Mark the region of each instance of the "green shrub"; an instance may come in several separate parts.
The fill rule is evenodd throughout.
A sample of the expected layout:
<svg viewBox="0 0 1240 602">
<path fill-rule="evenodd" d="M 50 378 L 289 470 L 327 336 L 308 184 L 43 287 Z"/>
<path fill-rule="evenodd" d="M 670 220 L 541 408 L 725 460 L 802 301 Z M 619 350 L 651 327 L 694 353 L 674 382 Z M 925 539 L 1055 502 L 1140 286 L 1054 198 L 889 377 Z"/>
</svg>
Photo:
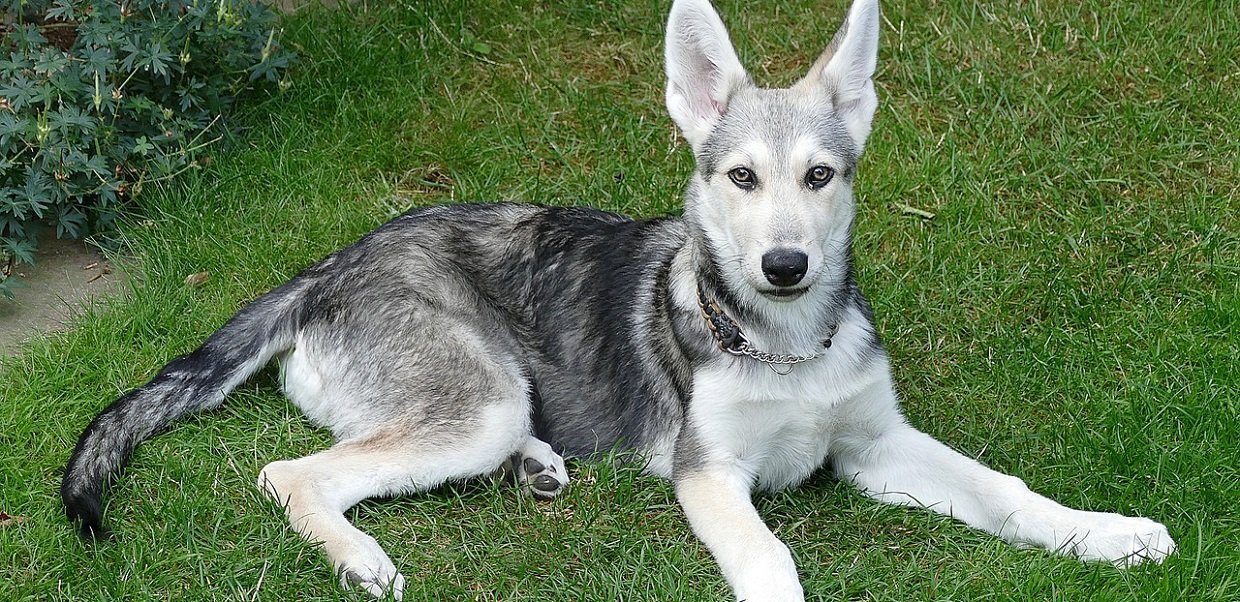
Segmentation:
<svg viewBox="0 0 1240 602">
<path fill-rule="evenodd" d="M 144 184 L 171 178 L 187 170 L 198 168 L 202 150 L 222 137 L 221 119 L 238 94 L 261 82 L 286 84 L 280 79 L 294 57 L 278 45 L 273 11 L 253 0 L 0 0 L 0 189 L 0 294 L 12 297 L 14 263 L 31 263 L 41 229 L 53 230 L 57 237 L 77 238 L 111 225 L 126 200 L 139 194 Z"/>
</svg>

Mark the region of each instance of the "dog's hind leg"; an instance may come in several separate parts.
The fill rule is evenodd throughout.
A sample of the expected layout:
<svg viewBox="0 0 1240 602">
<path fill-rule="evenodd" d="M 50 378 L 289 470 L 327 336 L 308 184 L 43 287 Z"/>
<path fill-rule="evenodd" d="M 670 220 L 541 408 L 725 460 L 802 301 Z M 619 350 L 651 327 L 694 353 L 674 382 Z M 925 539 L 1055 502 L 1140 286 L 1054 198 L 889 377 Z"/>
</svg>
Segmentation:
<svg viewBox="0 0 1240 602">
<path fill-rule="evenodd" d="M 262 470 L 258 485 L 284 507 L 292 527 L 312 542 L 321 543 L 344 587 L 356 585 L 379 598 L 389 592 L 398 600 L 403 596 L 404 578 L 375 539 L 350 524 L 342 513 L 363 499 L 396 495 L 429 489 L 450 480 L 463 479 L 491 473 L 523 445 L 529 436 L 529 404 L 525 397 L 488 403 L 468 417 L 448 425 L 430 419 L 393 422 L 375 429 L 368 434 L 342 442 L 321 453 L 294 460 L 272 462 Z"/>
<path fill-rule="evenodd" d="M 552 449 L 550 445 L 534 436 L 530 436 L 519 452 L 511 457 L 510 461 L 517 485 L 525 492 L 536 499 L 551 499 L 561 493 L 566 487 L 569 481 L 563 458 Z"/>
<path fill-rule="evenodd" d="M 363 499 L 397 492 L 404 488 L 401 479 L 406 471 L 395 466 L 393 454 L 367 448 L 366 442 L 346 442 L 321 453 L 295 460 L 272 462 L 265 467 L 259 477 L 259 487 L 283 506 L 293 529 L 309 540 L 322 545 L 343 585 L 356 584 L 378 598 L 389 589 L 398 600 L 403 595 L 404 579 L 375 539 L 354 527 L 345 519 L 343 512 Z M 376 470 L 380 465 L 388 470 Z"/>
</svg>

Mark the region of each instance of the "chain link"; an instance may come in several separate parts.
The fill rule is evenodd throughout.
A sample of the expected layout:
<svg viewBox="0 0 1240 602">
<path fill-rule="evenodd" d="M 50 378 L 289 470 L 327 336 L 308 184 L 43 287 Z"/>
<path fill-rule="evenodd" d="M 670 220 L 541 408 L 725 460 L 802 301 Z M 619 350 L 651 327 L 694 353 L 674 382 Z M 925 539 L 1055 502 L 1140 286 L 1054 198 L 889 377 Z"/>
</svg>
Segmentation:
<svg viewBox="0 0 1240 602">
<path fill-rule="evenodd" d="M 721 350 L 735 356 L 745 356 L 767 365 L 779 374 L 785 375 L 789 372 L 780 372 L 775 366 L 787 366 L 789 371 L 793 365 L 820 358 L 832 344 L 832 337 L 838 332 L 838 324 L 832 325 L 830 332 L 822 342 L 824 350 L 808 355 L 783 354 L 761 351 L 752 347 L 738 325 L 712 300 L 707 300 L 699 285 L 698 292 L 699 305 L 710 332 L 718 343 Z"/>
<path fill-rule="evenodd" d="M 766 364 L 781 365 L 793 365 L 816 359 L 825 353 L 817 352 L 811 355 L 804 356 L 792 354 L 782 354 L 760 351 L 751 347 L 748 341 L 742 337 L 739 343 L 733 348 L 723 347 L 724 351 L 737 356 L 746 356 Z"/>
</svg>

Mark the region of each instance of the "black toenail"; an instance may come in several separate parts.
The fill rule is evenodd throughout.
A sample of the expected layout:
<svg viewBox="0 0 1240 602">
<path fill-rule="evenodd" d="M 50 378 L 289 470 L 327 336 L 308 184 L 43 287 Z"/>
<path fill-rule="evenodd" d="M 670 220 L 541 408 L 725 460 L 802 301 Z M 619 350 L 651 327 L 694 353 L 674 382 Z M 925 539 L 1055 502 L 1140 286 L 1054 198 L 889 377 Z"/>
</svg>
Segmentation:
<svg viewBox="0 0 1240 602">
<path fill-rule="evenodd" d="M 535 474 L 543 471 L 546 467 L 540 462 L 532 457 L 528 457 L 523 460 L 523 465 L 524 469 L 527 474 Z"/>
<path fill-rule="evenodd" d="M 533 481 L 532 486 L 536 489 L 547 492 L 553 492 L 560 488 L 560 482 L 548 475 L 541 475 Z"/>
<path fill-rule="evenodd" d="M 346 572 L 346 577 L 349 582 L 354 585 L 361 585 L 364 581 L 363 577 L 357 573 L 351 570 Z"/>
</svg>

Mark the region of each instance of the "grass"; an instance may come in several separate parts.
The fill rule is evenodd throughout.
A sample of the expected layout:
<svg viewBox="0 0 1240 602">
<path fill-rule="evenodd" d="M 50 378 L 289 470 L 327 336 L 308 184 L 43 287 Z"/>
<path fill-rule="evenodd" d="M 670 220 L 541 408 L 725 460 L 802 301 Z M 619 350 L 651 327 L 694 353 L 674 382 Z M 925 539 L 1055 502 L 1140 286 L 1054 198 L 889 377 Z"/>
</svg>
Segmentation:
<svg viewBox="0 0 1240 602">
<path fill-rule="evenodd" d="M 918 0 L 886 5 L 878 85 L 882 104 L 859 176 L 858 266 L 895 368 L 912 423 L 1070 506 L 1145 515 L 1166 522 L 1182 550 L 1165 564 L 1126 571 L 1020 550 L 930 513 L 879 506 L 824 475 L 795 490 L 758 499 L 760 513 L 792 549 L 811 600 L 1236 600 L 1240 595 L 1237 350 L 1240 346 L 1240 63 L 1234 50 L 1240 27 L 1220 3 L 1036 2 L 992 5 Z M 258 469 L 271 460 L 310 453 L 331 443 L 280 398 L 269 373 L 240 389 L 221 410 L 184 421 L 142 447 L 108 499 L 116 542 L 86 548 L 64 522 L 55 493 L 61 467 L 84 424 L 118 394 L 145 381 L 171 356 L 191 349 L 241 305 L 412 204 L 506 198 L 544 203 L 585 204 L 647 216 L 675 212 L 691 160 L 662 107 L 662 2 L 506 3 L 480 11 L 448 3 L 361 3 L 336 11 L 311 9 L 289 17 L 285 37 L 303 57 L 293 90 L 256 103 L 238 122 L 245 130 L 203 173 L 140 198 L 139 215 L 114 235 L 121 263 L 132 276 L 131 294 L 90 311 L 71 331 L 39 340 L 0 366 L 0 510 L 28 520 L 0 528 L 0 600 L 363 600 L 335 585 L 323 555 L 288 531 L 281 513 L 252 486 Z M 534 504 L 497 485 L 475 482 L 403 499 L 364 503 L 350 513 L 408 575 L 410 600 L 727 600 L 729 594 L 708 554 L 689 531 L 666 483 L 614 462 L 576 463 L 571 491 L 551 504 Z M 792 0 L 774 5 L 722 8 L 743 60 L 760 83 L 783 86 L 797 79 L 830 38 L 846 5 Z M 199 288 L 186 287 L 185 275 L 205 270 L 212 278 Z M 901 205 L 935 213 L 930 221 L 902 212 Z"/>
</svg>

